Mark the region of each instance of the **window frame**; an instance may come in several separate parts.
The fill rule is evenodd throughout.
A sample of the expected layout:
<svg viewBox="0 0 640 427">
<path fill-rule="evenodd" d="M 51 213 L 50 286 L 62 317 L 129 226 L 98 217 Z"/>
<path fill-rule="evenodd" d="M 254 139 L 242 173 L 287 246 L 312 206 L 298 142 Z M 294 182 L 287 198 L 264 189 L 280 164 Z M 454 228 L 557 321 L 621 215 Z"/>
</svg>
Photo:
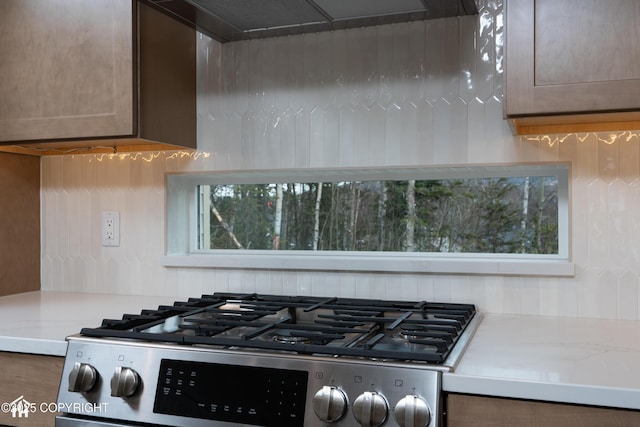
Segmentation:
<svg viewBox="0 0 640 427">
<path fill-rule="evenodd" d="M 166 267 L 185 267 L 218 268 L 376 272 L 505 275 L 574 276 L 574 266 L 571 259 L 569 212 L 569 187 L 570 163 L 546 163 L 541 164 L 400 167 L 282 170 L 264 170 L 167 173 L 166 178 L 166 250 L 161 264 Z M 556 176 L 558 180 L 558 254 L 547 255 L 523 254 L 434 253 L 322 251 L 214 249 L 206 251 L 197 249 L 198 234 L 197 221 L 197 185 L 303 182 L 323 181 L 416 180 L 515 177 L 520 176 Z"/>
</svg>

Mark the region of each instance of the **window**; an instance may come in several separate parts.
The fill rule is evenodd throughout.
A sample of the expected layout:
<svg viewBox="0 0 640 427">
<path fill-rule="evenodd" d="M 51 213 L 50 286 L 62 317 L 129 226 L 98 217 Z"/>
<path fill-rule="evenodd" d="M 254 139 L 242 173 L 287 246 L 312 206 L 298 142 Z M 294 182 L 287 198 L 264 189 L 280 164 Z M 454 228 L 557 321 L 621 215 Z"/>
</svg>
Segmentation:
<svg viewBox="0 0 640 427">
<path fill-rule="evenodd" d="M 569 263 L 568 196 L 568 167 L 562 163 L 538 166 L 485 167 L 408 168 L 284 171 L 227 172 L 169 175 L 167 179 L 168 199 L 168 256 L 165 265 L 174 265 L 176 256 L 191 265 L 195 262 L 206 265 L 236 267 L 445 272 L 475 272 L 502 274 L 527 274 L 528 269 L 539 272 L 539 262 L 554 265 L 549 274 L 573 275 L 573 266 Z"/>
</svg>

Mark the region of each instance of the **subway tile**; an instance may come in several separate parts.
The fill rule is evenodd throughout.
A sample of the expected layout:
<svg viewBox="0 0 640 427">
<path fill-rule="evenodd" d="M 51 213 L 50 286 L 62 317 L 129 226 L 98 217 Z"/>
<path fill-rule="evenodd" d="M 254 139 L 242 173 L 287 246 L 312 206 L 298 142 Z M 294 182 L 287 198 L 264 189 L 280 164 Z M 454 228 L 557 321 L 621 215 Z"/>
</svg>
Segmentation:
<svg viewBox="0 0 640 427">
<path fill-rule="evenodd" d="M 386 119 L 386 111 L 381 105 L 376 103 L 370 111 L 369 114 L 370 155 L 370 166 L 386 166 L 386 145 L 390 143 L 385 138 L 386 134 L 387 136 L 386 129 L 387 124 Z"/>
<path fill-rule="evenodd" d="M 406 96 L 406 100 L 413 103 L 414 105 L 418 105 L 424 101 L 425 97 L 425 71 L 427 62 L 426 53 L 426 47 L 427 43 L 426 36 L 426 21 L 415 21 L 408 24 L 408 28 L 406 29 L 407 41 L 406 39 L 408 56 L 406 59 L 406 65 L 403 73 Z"/>
<path fill-rule="evenodd" d="M 628 320 L 638 320 L 638 300 L 639 296 L 638 285 L 638 276 L 630 271 L 626 271 L 618 276 L 617 291 L 617 296 L 618 304 L 616 318 Z"/>
<path fill-rule="evenodd" d="M 466 143 L 467 158 L 470 163 L 478 163 L 484 161 L 487 156 L 487 150 L 491 151 L 494 141 L 488 141 L 485 135 L 486 122 L 485 117 L 485 107 L 484 102 L 477 98 L 473 98 L 467 105 L 467 124 L 466 128 L 467 134 L 463 139 Z"/>
<path fill-rule="evenodd" d="M 582 177 L 592 179 L 598 176 L 598 147 L 599 143 L 597 134 L 593 133 L 577 136 L 577 157 L 575 161 L 575 170 L 574 172 L 576 177 Z"/>
<path fill-rule="evenodd" d="M 486 122 L 485 131 L 486 150 L 485 155 L 480 161 L 490 163 L 498 161 L 515 161 L 513 153 L 518 151 L 517 144 L 513 137 L 503 139 L 504 130 L 501 125 L 505 125 L 506 122 L 502 119 L 503 110 L 502 101 L 495 96 L 493 96 L 484 102 L 485 118 Z"/>
<path fill-rule="evenodd" d="M 547 281 L 543 281 L 539 283 L 540 312 L 537 314 L 549 316 L 557 316 L 560 312 L 558 291 L 559 293 L 559 288 L 558 284 Z"/>
<path fill-rule="evenodd" d="M 256 128 L 258 120 L 255 113 L 250 111 L 248 111 L 242 114 L 241 125 L 240 157 L 231 158 L 229 164 L 232 169 L 251 169 L 255 168 L 255 158 L 256 146 L 259 134 Z M 224 140 L 219 141 L 224 145 Z"/>
<path fill-rule="evenodd" d="M 459 18 L 459 45 L 458 49 L 459 59 L 459 66 L 458 91 L 459 97 L 468 102 L 477 96 L 478 87 L 484 82 L 491 79 L 491 73 L 487 73 L 483 75 L 479 75 L 476 69 L 478 65 L 478 55 L 481 59 L 482 52 L 478 47 L 477 32 L 478 26 L 474 25 L 478 18 L 473 16 Z M 493 86 L 484 89 L 484 94 L 490 94 L 493 90 Z"/>
<path fill-rule="evenodd" d="M 315 276 L 311 278 L 312 284 L 312 291 L 313 295 L 328 297 L 333 297 L 340 294 L 340 280 L 339 276 L 334 273 L 332 274 L 327 274 L 320 276 Z"/>
<path fill-rule="evenodd" d="M 588 249 L 588 266 L 603 269 L 607 267 L 608 261 L 608 241 L 607 234 L 608 230 L 607 211 L 607 184 L 599 178 L 589 183 L 587 187 L 587 230 L 589 237 L 587 245 Z"/>
<path fill-rule="evenodd" d="M 352 116 L 353 136 L 352 148 L 353 152 L 353 166 L 366 166 L 371 164 L 371 151 L 370 147 L 371 139 L 371 133 L 369 125 L 369 112 L 366 106 L 362 105 L 358 105 L 354 111 Z"/>
<path fill-rule="evenodd" d="M 261 110 L 268 111 L 279 110 L 277 103 L 278 95 L 282 93 L 281 89 L 278 85 L 278 75 L 283 72 L 276 59 L 284 54 L 278 51 L 279 44 L 276 38 L 268 38 L 261 40 L 260 55 L 257 59 L 260 61 L 261 65 L 260 69 L 262 98 Z M 286 99 L 285 99 L 282 106 L 286 108 Z"/>
<path fill-rule="evenodd" d="M 462 98 L 458 98 L 451 104 L 451 128 L 449 134 L 449 159 L 448 163 L 453 164 L 464 164 L 469 163 L 468 152 L 468 147 L 471 142 L 467 139 L 468 133 L 467 129 L 468 123 L 468 105 Z"/>
<path fill-rule="evenodd" d="M 451 276 L 440 276 L 434 277 L 433 281 L 434 289 L 434 300 L 437 301 L 447 302 L 451 302 Z"/>
<path fill-rule="evenodd" d="M 409 164 L 411 161 L 412 153 L 408 154 L 405 147 L 406 136 L 405 118 L 412 116 L 408 113 L 413 112 L 406 103 L 394 103 L 386 107 L 386 123 L 384 139 L 385 139 L 384 145 L 385 155 L 384 163 L 390 165 L 407 164 L 407 157 L 409 157 Z"/>
<path fill-rule="evenodd" d="M 254 292 L 262 294 L 268 294 L 277 293 L 277 289 L 281 289 L 281 282 L 282 278 L 279 272 L 275 271 L 256 271 L 254 274 L 255 279 L 255 283 Z"/>
<path fill-rule="evenodd" d="M 339 159 L 338 164 L 342 166 L 350 167 L 357 163 L 356 157 L 359 153 L 356 152 L 354 148 L 354 129 L 356 118 L 355 119 L 356 112 L 350 104 L 343 104 L 338 112 L 339 116 L 338 139 L 338 147 L 337 147 Z"/>
<path fill-rule="evenodd" d="M 309 134 L 310 138 L 309 143 L 309 167 L 323 167 L 324 144 L 325 138 L 324 134 L 325 112 L 324 110 L 318 107 L 313 109 L 310 114 L 309 123 Z"/>
<path fill-rule="evenodd" d="M 598 318 L 609 319 L 615 319 L 618 314 L 618 306 L 619 302 L 618 297 L 618 280 L 616 274 L 609 270 L 605 270 L 599 274 L 596 283 L 596 290 L 598 314 Z"/>
<path fill-rule="evenodd" d="M 484 277 L 478 276 L 471 276 L 466 278 L 469 285 L 467 291 L 468 293 L 467 298 L 467 302 L 472 303 L 477 305 L 478 309 L 483 311 L 487 309 L 486 300 L 486 290 L 485 285 L 488 279 Z"/>
<path fill-rule="evenodd" d="M 425 100 L 417 104 L 416 109 L 416 118 L 417 122 L 416 133 L 416 163 L 426 165 L 434 164 L 435 140 L 435 135 L 434 131 L 435 127 L 435 114 L 433 105 L 429 102 Z"/>
<path fill-rule="evenodd" d="M 558 160 L 566 162 L 570 162 L 574 163 L 576 158 L 578 149 L 578 145 L 576 142 L 576 137 L 577 136 L 573 135 L 569 137 L 565 136 L 563 142 L 558 144 Z M 575 173 L 574 169 L 570 172 Z M 573 163 L 571 167 L 575 166 Z"/>
<path fill-rule="evenodd" d="M 496 61 L 496 29 L 495 16 L 489 11 L 484 9 L 479 11 L 477 26 L 474 28 L 473 41 L 475 45 L 475 50 L 472 54 L 473 61 L 473 69 L 474 74 L 469 76 L 469 82 L 474 85 L 474 94 L 479 100 L 486 101 L 495 93 L 500 93 L 495 89 Z M 465 37 L 471 37 L 470 34 Z"/>
<path fill-rule="evenodd" d="M 353 273 L 347 273 L 343 274 L 340 274 L 338 278 L 339 284 L 339 296 L 349 298 L 355 298 L 357 294 L 357 274 Z"/>
<path fill-rule="evenodd" d="M 450 301 L 456 303 L 474 303 L 473 299 L 471 298 L 470 287 L 471 286 L 469 282 L 468 277 L 462 276 L 451 276 L 449 283 L 450 295 Z"/>
<path fill-rule="evenodd" d="M 445 80 L 443 68 L 444 56 L 444 52 L 446 48 L 443 28 L 444 24 L 444 20 L 430 20 L 425 22 L 426 28 L 426 39 L 428 42 L 426 46 L 425 60 L 425 79 L 424 83 L 425 89 L 425 97 L 428 102 L 435 103 L 442 98 L 444 94 Z"/>
<path fill-rule="evenodd" d="M 624 271 L 629 263 L 629 244 L 628 235 L 630 227 L 629 222 L 637 221 L 637 215 L 628 203 L 630 191 L 627 184 L 619 179 L 615 179 L 607 185 L 606 213 L 607 223 L 606 238 L 608 242 L 608 268 L 616 272 Z"/>
<path fill-rule="evenodd" d="M 502 307 L 501 311 L 504 313 L 513 314 L 519 314 L 523 311 L 522 304 L 523 300 L 522 295 L 522 289 L 520 285 L 521 278 L 510 278 L 509 283 L 505 283 L 503 287 Z"/>
<path fill-rule="evenodd" d="M 600 178 L 607 179 L 612 179 L 618 176 L 618 150 L 619 144 L 613 143 L 603 142 L 603 138 L 599 138 L 597 145 L 598 152 L 597 153 L 598 175 Z M 604 140 L 608 141 L 607 136 L 604 136 Z"/>
<path fill-rule="evenodd" d="M 460 95 L 460 86 L 459 82 L 460 78 L 460 20 L 442 19 L 443 43 L 443 47 L 441 59 L 441 72 L 442 98 L 452 104 Z"/>
<path fill-rule="evenodd" d="M 294 128 L 295 126 L 295 149 L 294 153 L 295 162 L 294 164 L 296 168 L 306 168 L 310 167 L 311 145 L 312 138 L 310 132 L 310 122 L 311 118 L 307 109 L 301 109 L 296 112 L 294 117 L 295 121 Z"/>
<path fill-rule="evenodd" d="M 321 159 L 318 165 L 321 167 L 329 167 L 332 165 L 340 165 L 340 110 L 338 105 L 329 105 L 324 110 L 322 137 L 322 141 L 320 147 L 322 151 Z"/>
<path fill-rule="evenodd" d="M 435 291 L 434 276 L 419 276 L 418 281 L 417 292 L 418 300 L 435 301 Z"/>
<path fill-rule="evenodd" d="M 640 275 L 640 222 L 633 217 L 638 208 L 640 205 L 640 181 L 635 181 L 630 185 L 629 192 L 629 199 L 628 201 L 632 207 L 629 211 L 630 218 L 627 231 L 629 244 L 628 249 L 628 259 L 629 263 L 628 267 L 635 275 Z"/>
<path fill-rule="evenodd" d="M 400 290 L 400 296 L 399 300 L 404 300 L 415 301 L 420 300 L 418 293 L 420 282 L 419 277 L 412 275 L 408 275 L 399 278 L 398 283 L 392 288 Z"/>
<path fill-rule="evenodd" d="M 434 105 L 434 154 L 433 163 L 439 165 L 448 164 L 450 151 L 451 131 L 453 127 L 459 125 L 454 121 L 451 103 L 445 99 L 439 99 Z"/>
<path fill-rule="evenodd" d="M 355 296 L 358 298 L 371 298 L 371 285 L 372 277 L 365 275 L 358 275 L 356 278 L 356 292 Z"/>
<path fill-rule="evenodd" d="M 297 144 L 296 137 L 296 118 L 293 111 L 288 108 L 279 115 L 278 120 L 275 125 L 278 130 L 277 136 L 279 140 L 280 153 L 289 153 L 286 155 L 278 155 L 278 159 L 280 164 L 279 168 L 291 169 L 296 167 L 296 156 L 288 154 L 291 153 L 295 153 Z"/>
<path fill-rule="evenodd" d="M 390 278 L 388 275 L 382 274 L 378 274 L 370 277 L 368 286 L 368 290 L 369 298 L 376 299 L 391 299 L 392 297 L 388 295 L 388 285 Z"/>
<path fill-rule="evenodd" d="M 618 177 L 628 184 L 638 180 L 640 176 L 640 149 L 639 136 L 632 132 L 625 132 L 617 139 L 618 151 Z"/>
<path fill-rule="evenodd" d="M 484 297 L 483 295 L 484 303 L 481 308 L 485 311 L 493 313 L 503 313 L 504 311 L 503 305 L 504 289 L 504 283 L 496 277 L 488 277 L 484 279 Z"/>
<path fill-rule="evenodd" d="M 561 279 L 557 285 L 558 289 L 558 311 L 557 315 L 565 317 L 578 317 L 578 301 L 577 292 L 580 285 L 578 281 L 571 279 Z"/>
<path fill-rule="evenodd" d="M 589 249 L 589 244 L 591 228 L 589 222 L 588 208 L 589 204 L 588 191 L 588 181 L 581 178 L 572 180 L 571 191 L 572 205 L 570 237 L 572 257 L 574 262 L 580 265 L 588 265 Z"/>
<path fill-rule="evenodd" d="M 520 278 L 520 285 L 521 307 L 521 313 L 527 315 L 535 315 L 540 314 L 540 304 L 545 302 L 540 299 L 539 278 L 526 277 L 528 278 Z"/>
</svg>

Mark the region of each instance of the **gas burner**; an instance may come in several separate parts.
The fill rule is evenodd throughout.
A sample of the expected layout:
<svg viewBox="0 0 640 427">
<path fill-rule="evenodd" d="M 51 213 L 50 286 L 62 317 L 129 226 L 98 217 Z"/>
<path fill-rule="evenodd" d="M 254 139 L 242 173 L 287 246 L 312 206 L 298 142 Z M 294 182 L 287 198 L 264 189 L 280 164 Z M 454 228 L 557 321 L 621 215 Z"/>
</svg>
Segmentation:
<svg viewBox="0 0 640 427">
<path fill-rule="evenodd" d="M 306 344 L 311 342 L 311 339 L 307 337 L 297 336 L 281 332 L 273 336 L 273 340 L 276 342 L 288 344 Z"/>
<path fill-rule="evenodd" d="M 413 339 L 417 339 L 420 337 L 414 332 L 416 331 L 409 331 L 403 330 L 396 334 L 393 334 L 392 337 L 393 339 L 400 340 L 409 341 Z"/>
</svg>

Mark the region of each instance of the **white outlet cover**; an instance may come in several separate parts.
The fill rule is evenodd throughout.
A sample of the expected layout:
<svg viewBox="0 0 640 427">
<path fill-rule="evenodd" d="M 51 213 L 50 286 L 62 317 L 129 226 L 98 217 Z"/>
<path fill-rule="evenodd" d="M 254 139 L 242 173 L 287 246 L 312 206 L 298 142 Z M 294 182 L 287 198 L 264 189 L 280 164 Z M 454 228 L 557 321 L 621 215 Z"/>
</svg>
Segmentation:
<svg viewBox="0 0 640 427">
<path fill-rule="evenodd" d="M 101 228 L 102 242 L 102 246 L 107 247 L 116 247 L 120 246 L 120 213 L 117 211 L 104 211 L 102 214 Z"/>
</svg>

